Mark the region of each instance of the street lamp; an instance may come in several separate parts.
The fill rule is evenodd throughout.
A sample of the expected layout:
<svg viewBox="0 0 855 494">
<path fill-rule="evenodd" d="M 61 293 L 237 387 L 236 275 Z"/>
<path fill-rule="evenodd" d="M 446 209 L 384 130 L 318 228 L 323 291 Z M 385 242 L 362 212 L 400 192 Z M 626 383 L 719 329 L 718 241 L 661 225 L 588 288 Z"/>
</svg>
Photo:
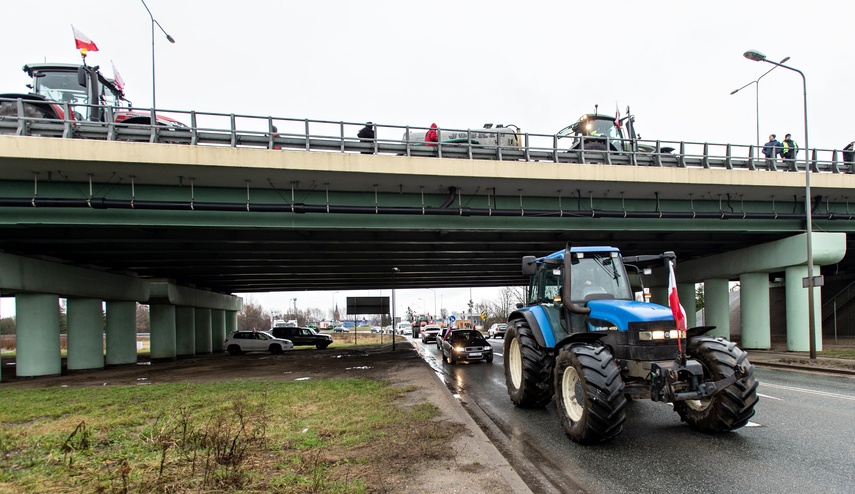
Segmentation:
<svg viewBox="0 0 855 494">
<path fill-rule="evenodd" d="M 397 328 L 396 317 L 396 301 L 395 294 L 396 276 L 401 270 L 397 267 L 393 267 L 392 270 L 393 274 L 392 285 L 391 308 L 392 339 L 392 350 L 395 351 L 395 344 Z"/>
<path fill-rule="evenodd" d="M 422 306 L 423 310 L 422 314 L 426 314 L 427 313 L 425 300 L 422 298 L 417 298 L 417 300 L 419 300 L 422 302 Z"/>
<path fill-rule="evenodd" d="M 156 89 L 155 66 L 155 24 L 163 33 L 169 42 L 174 44 L 175 40 L 169 35 L 154 17 L 144 0 L 141 0 L 151 19 L 151 30 L 152 52 L 152 100 L 151 121 L 151 125 L 156 125 Z"/>
<path fill-rule="evenodd" d="M 337 319 L 336 318 L 336 310 L 335 295 L 340 292 L 335 290 L 332 294 L 332 322 L 335 323 Z"/>
<path fill-rule="evenodd" d="M 808 132 L 807 96 L 806 85 L 806 77 L 802 71 L 767 59 L 765 55 L 755 49 L 744 52 L 744 57 L 753 61 L 763 61 L 798 73 L 803 81 L 804 122 L 805 164 L 805 198 L 807 269 L 809 345 L 809 355 L 811 360 L 816 360 L 816 342 L 814 312 L 814 288 L 812 238 L 812 220 L 810 178 L 810 166 Z"/>
<path fill-rule="evenodd" d="M 766 75 L 779 66 L 777 64 L 755 80 L 750 82 L 739 88 L 732 91 L 730 94 L 733 95 L 752 84 L 755 84 L 755 104 L 756 116 L 755 120 L 756 124 L 756 145 L 759 149 L 759 137 L 760 133 L 759 122 L 759 81 Z M 790 57 L 786 57 L 778 64 L 782 64 L 789 60 Z"/>
</svg>

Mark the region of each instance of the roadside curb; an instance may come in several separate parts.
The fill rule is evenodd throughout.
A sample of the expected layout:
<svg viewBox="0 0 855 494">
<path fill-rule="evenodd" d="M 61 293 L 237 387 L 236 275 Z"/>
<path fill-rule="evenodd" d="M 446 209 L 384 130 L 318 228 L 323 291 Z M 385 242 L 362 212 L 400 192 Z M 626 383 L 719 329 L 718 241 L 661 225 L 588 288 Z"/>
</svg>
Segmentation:
<svg viewBox="0 0 855 494">
<path fill-rule="evenodd" d="M 432 381 L 437 388 L 441 392 L 449 406 L 445 409 L 450 413 L 469 430 L 475 442 L 483 454 L 490 462 L 490 467 L 498 472 L 505 481 L 513 493 L 527 493 L 534 494 L 531 490 L 474 420 L 460 402 L 445 385 L 438 374 L 424 359 L 420 358 L 423 364 L 432 375 Z M 416 352 L 418 348 L 414 345 Z"/>
</svg>

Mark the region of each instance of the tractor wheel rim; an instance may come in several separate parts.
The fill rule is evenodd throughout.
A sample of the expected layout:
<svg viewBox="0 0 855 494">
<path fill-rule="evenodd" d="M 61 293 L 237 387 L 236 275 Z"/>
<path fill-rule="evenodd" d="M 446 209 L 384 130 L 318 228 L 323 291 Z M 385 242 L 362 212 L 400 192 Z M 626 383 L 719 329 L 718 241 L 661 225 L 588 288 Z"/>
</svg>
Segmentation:
<svg viewBox="0 0 855 494">
<path fill-rule="evenodd" d="M 562 378 L 562 398 L 564 407 L 568 416 L 572 422 L 579 422 L 583 416 L 584 408 L 577 393 L 581 393 L 582 389 L 581 382 L 579 375 L 574 367 L 568 367 L 565 371 Z"/>
<path fill-rule="evenodd" d="M 519 389 L 522 381 L 522 360 L 518 337 L 511 340 L 509 347 L 508 364 L 512 383 L 515 389 Z"/>
</svg>

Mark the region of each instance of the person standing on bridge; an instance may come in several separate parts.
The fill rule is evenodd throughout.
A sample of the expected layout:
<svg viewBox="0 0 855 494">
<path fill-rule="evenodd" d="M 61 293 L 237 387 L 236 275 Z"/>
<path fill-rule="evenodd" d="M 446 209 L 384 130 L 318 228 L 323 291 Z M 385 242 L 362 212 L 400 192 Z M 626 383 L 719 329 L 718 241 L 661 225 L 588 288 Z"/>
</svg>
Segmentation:
<svg viewBox="0 0 855 494">
<path fill-rule="evenodd" d="M 782 145 L 776 138 L 776 134 L 771 134 L 769 137 L 769 141 L 762 147 L 762 152 L 766 158 L 766 169 L 769 171 L 777 171 L 777 168 L 775 164 L 776 158 L 781 152 Z"/>
<path fill-rule="evenodd" d="M 362 143 L 366 143 L 371 144 L 372 150 L 368 151 L 362 151 L 361 154 L 373 154 L 373 150 L 375 137 L 374 124 L 369 121 L 365 125 L 358 133 L 357 135 Z"/>
<path fill-rule="evenodd" d="M 438 128 L 436 123 L 432 123 L 430 128 L 427 132 L 425 136 L 425 141 L 428 146 L 435 146 L 439 142 L 437 130 Z"/>
<path fill-rule="evenodd" d="M 791 134 L 787 133 L 782 144 L 782 150 L 781 155 L 786 165 L 788 171 L 797 171 L 797 168 L 795 164 L 795 157 L 798 150 L 798 145 L 791 139 Z"/>
</svg>

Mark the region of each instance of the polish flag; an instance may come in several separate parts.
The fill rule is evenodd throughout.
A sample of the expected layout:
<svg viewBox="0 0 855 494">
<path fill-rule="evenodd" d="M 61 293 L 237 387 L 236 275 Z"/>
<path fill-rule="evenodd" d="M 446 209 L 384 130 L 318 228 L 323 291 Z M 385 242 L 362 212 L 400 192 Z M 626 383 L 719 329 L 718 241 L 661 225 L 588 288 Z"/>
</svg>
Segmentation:
<svg viewBox="0 0 855 494">
<path fill-rule="evenodd" d="M 96 44 L 87 36 L 72 25 L 73 32 L 77 49 L 85 50 L 90 51 L 98 51 Z"/>
<path fill-rule="evenodd" d="M 669 263 L 669 306 L 675 320 L 676 326 L 679 331 L 686 331 L 686 315 L 684 310 L 679 301 L 675 275 L 674 261 L 670 259 Z M 678 345 L 682 351 L 680 340 L 683 338 L 678 337 Z"/>
<path fill-rule="evenodd" d="M 119 90 L 123 90 L 125 85 L 124 82 L 114 64 L 111 59 L 111 63 L 114 76 L 114 81 L 116 85 L 116 86 Z"/>
<path fill-rule="evenodd" d="M 616 101 L 616 114 L 614 122 L 615 126 L 615 127 L 619 128 L 621 127 L 620 118 L 620 114 L 618 106 Z"/>
</svg>

